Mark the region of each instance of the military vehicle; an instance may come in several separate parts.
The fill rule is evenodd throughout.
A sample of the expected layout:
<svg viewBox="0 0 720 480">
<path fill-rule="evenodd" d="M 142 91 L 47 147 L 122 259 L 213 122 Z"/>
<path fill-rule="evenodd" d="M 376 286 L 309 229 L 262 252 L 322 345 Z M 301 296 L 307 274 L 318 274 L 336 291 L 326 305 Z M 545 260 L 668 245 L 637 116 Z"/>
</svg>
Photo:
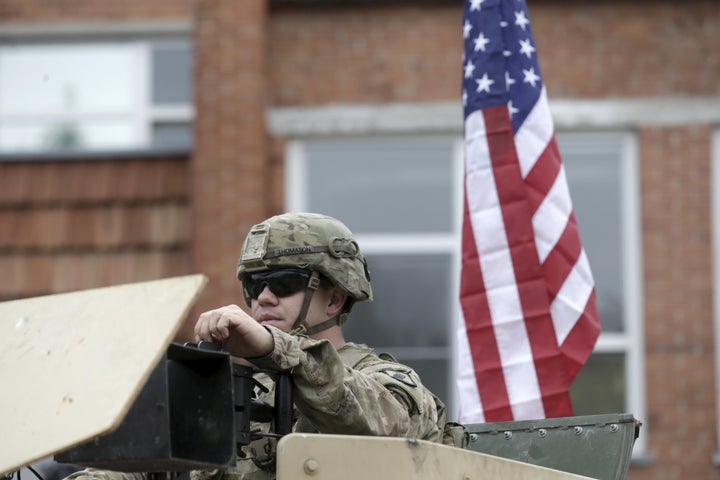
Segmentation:
<svg viewBox="0 0 720 480">
<path fill-rule="evenodd" d="M 22 467 L 52 455 L 61 462 L 127 472 L 154 472 L 172 478 L 188 470 L 221 468 L 234 465 L 237 447 L 251 441 L 250 421 L 272 421 L 278 438 L 277 478 L 281 480 L 344 478 L 501 479 L 625 479 L 640 424 L 630 413 L 467 425 L 468 448 L 452 447 L 415 439 L 291 433 L 292 392 L 290 376 L 279 376 L 274 405 L 262 404 L 253 399 L 253 369 L 233 363 L 230 355 L 208 345 L 182 345 L 171 342 L 207 279 L 201 275 L 187 276 L 0 303 L 0 380 L 24 395 L 0 395 L 0 412 L 4 433 L 0 455 L 0 476 L 10 476 Z"/>
</svg>

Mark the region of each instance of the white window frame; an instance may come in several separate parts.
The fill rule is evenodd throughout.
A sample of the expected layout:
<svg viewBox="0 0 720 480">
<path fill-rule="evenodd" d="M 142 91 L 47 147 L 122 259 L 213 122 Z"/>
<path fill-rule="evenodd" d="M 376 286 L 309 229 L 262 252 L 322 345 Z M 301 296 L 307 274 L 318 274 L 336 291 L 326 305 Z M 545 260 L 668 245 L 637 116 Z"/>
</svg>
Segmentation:
<svg viewBox="0 0 720 480">
<path fill-rule="evenodd" d="M 720 191 L 717 191 L 720 187 L 720 126 L 713 129 L 711 140 L 711 209 L 712 237 L 713 297 L 714 339 L 715 353 L 715 392 L 716 412 L 720 412 Z M 716 451 L 713 456 L 713 462 L 720 467 L 720 446 L 716 445 Z M 716 439 L 720 437 L 720 415 L 716 415 Z"/>
<path fill-rule="evenodd" d="M 554 121 L 563 125 L 562 132 L 575 135 L 601 138 L 607 134 L 613 139 L 620 138 L 620 169 L 619 174 L 622 199 L 620 218 L 621 243 L 623 254 L 619 261 L 622 274 L 624 290 L 623 305 L 624 332 L 602 331 L 592 353 L 608 354 L 621 353 L 625 355 L 624 403 L 627 411 L 614 413 L 632 413 L 636 419 L 646 418 L 646 412 L 644 363 L 644 329 L 642 239 L 641 220 L 639 153 L 636 132 L 627 130 L 600 130 L 586 127 L 573 128 L 573 122 L 566 122 L 562 117 Z M 636 454 L 643 451 L 646 445 L 645 440 L 641 435 L 636 442 L 634 450 Z M 578 220 L 582 228 L 582 219 Z"/>
<path fill-rule="evenodd" d="M 626 134 L 621 173 L 622 189 L 626 202 L 623 206 L 622 228 L 623 234 L 624 255 L 621 260 L 624 270 L 624 277 L 627 281 L 624 312 L 625 324 L 625 337 L 628 344 L 624 351 L 626 356 L 625 403 L 629 411 L 638 419 L 647 419 L 647 404 L 645 394 L 645 387 L 644 296 L 642 234 L 642 221 L 640 159 L 637 137 L 633 134 Z M 646 455 L 648 432 L 647 428 L 636 441 L 633 456 L 637 457 Z M 600 336 L 595 351 L 602 352 L 606 342 L 612 344 L 613 334 Z"/>
<path fill-rule="evenodd" d="M 192 48 L 191 27 L 190 22 L 120 22 L 114 23 L 43 24 L 13 24 L 0 26 L 0 48 L 36 44 L 86 44 L 101 43 L 107 45 L 115 44 L 133 50 L 135 74 L 131 77 L 135 80 L 135 103 L 128 113 L 109 114 L 113 117 L 131 118 L 134 131 L 138 134 L 138 146 L 126 149 L 134 151 L 151 149 L 153 127 L 157 122 L 170 123 L 192 123 L 194 116 L 194 105 L 191 97 L 185 105 L 152 105 L 152 50 L 154 46 L 177 47 L 188 45 Z M 0 112 L 0 123 L 11 122 L 28 122 L 35 118 L 46 120 L 50 116 L 65 120 L 109 118 L 105 115 L 101 115 L 44 112 L 40 114 L 4 115 Z M 28 152 L 22 151 L 24 155 L 52 155 L 57 152 L 50 150 L 32 150 Z M 90 154 L 100 151 L 115 151 L 119 149 L 109 147 L 105 149 L 89 149 Z M 12 151 L 0 152 L 0 156 L 14 155 Z"/>
<path fill-rule="evenodd" d="M 452 281 L 450 286 L 451 298 L 459 292 L 461 253 L 459 248 L 462 228 L 461 221 L 462 215 L 454 215 L 451 231 L 437 234 L 369 234 L 355 233 L 355 237 L 366 255 L 378 254 L 383 255 L 395 253 L 406 255 L 439 253 L 450 256 L 451 262 L 450 270 Z M 304 211 L 308 210 L 306 186 L 307 159 L 305 146 L 307 141 L 318 137 L 309 136 L 292 140 L 287 143 L 285 154 L 285 190 L 286 194 L 285 207 L 286 211 Z M 448 306 L 453 319 L 452 330 L 449 334 L 447 350 L 442 347 L 411 347 L 403 348 L 393 347 L 393 353 L 407 359 L 416 356 L 423 358 L 447 358 L 450 368 L 451 378 L 455 378 L 457 370 L 455 350 L 456 346 L 455 323 L 459 313 L 459 303 L 452 300 Z M 456 138 L 452 143 L 452 177 L 455 182 L 452 187 L 455 197 L 453 201 L 453 212 L 462 212 L 463 190 L 463 161 L 464 145 L 461 138 Z M 446 401 L 448 412 L 455 412 L 457 408 L 457 396 L 451 380 L 448 390 L 449 396 Z M 410 141 L 415 138 L 422 138 L 417 134 L 402 134 Z M 455 135 L 442 132 L 435 133 L 451 138 Z M 343 137 L 356 139 L 359 135 L 347 135 Z M 371 134 L 376 138 L 382 135 Z M 380 344 L 374 348 L 383 348 Z"/>
<path fill-rule="evenodd" d="M 624 332 L 601 332 L 592 353 L 623 353 L 625 357 L 625 403 L 627 412 L 615 413 L 631 413 L 639 420 L 646 419 L 644 333 L 644 310 L 642 245 L 639 158 L 637 138 L 634 132 L 623 131 L 615 133 L 621 135 L 620 172 L 620 189 L 623 199 L 621 206 L 621 242 L 624 252 L 620 259 L 625 291 L 623 310 Z M 642 435 L 636 440 L 633 452 L 634 456 L 643 455 L 646 447 L 647 430 L 643 427 Z M 592 135 L 599 132 L 584 128 L 573 132 Z"/>
</svg>

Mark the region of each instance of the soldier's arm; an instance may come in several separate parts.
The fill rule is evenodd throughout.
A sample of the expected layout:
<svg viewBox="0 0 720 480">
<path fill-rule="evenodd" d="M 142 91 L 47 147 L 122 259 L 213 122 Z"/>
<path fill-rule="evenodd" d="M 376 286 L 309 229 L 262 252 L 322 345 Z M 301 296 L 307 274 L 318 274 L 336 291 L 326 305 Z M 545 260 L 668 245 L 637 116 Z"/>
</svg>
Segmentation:
<svg viewBox="0 0 720 480">
<path fill-rule="evenodd" d="M 75 472 L 64 479 L 67 480 L 148 480 L 148 476 L 146 473 L 134 472 L 118 472 L 106 470 L 102 470 L 93 468 L 87 468 L 87 469 Z"/>
<path fill-rule="evenodd" d="M 152 474 L 144 472 L 121 472 L 91 468 L 90 468 L 73 473 L 63 480 L 152 480 L 155 478 L 165 478 L 163 474 L 156 476 Z M 190 480 L 222 480 L 225 471 L 219 469 L 212 470 L 194 470 L 189 472 L 189 476 Z"/>
<path fill-rule="evenodd" d="M 339 355 L 329 342 L 293 336 L 270 327 L 275 343 L 273 351 L 265 357 L 252 360 L 257 366 L 278 371 L 292 371 L 295 388 L 295 404 L 320 432 L 363 435 L 423 437 L 428 424 L 434 424 L 438 419 L 432 400 L 425 399 L 423 388 L 415 376 L 415 387 L 395 382 L 383 371 L 363 372 L 345 367 Z"/>
</svg>

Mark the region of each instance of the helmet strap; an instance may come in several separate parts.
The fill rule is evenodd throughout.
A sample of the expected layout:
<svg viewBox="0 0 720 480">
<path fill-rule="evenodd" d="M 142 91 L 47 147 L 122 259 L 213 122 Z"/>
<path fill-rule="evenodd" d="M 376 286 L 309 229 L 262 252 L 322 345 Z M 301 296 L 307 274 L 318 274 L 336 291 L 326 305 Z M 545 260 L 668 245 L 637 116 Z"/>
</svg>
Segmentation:
<svg viewBox="0 0 720 480">
<path fill-rule="evenodd" d="M 342 325 L 346 321 L 347 317 L 347 313 L 342 313 L 338 315 L 330 318 L 312 327 L 308 328 L 304 324 L 305 330 L 304 334 L 310 336 L 328 329 L 333 327 L 337 325 Z"/>
<path fill-rule="evenodd" d="M 294 323 L 290 333 L 292 335 L 305 335 L 310 336 L 336 326 L 342 325 L 347 319 L 349 311 L 347 310 L 316 325 L 309 327 L 306 322 L 306 318 L 313 295 L 320 285 L 319 274 L 317 271 L 313 271 L 307 286 L 304 300 L 297 318 Z"/>
<path fill-rule="evenodd" d="M 320 282 L 319 273 L 316 271 L 312 271 L 311 277 L 309 278 L 307 287 L 306 288 L 304 300 L 290 333 L 295 335 L 305 333 L 309 330 L 305 321 L 314 292 L 318 289 Z"/>
</svg>

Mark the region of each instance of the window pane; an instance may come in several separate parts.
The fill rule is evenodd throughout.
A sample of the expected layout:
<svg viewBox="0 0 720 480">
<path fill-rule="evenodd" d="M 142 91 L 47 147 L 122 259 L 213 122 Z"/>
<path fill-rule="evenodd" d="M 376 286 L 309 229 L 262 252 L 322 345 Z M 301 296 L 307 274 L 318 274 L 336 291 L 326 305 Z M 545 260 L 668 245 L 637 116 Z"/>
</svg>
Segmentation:
<svg viewBox="0 0 720 480">
<path fill-rule="evenodd" d="M 0 49 L 0 114 L 93 113 L 127 113 L 133 109 L 137 100 L 137 81 L 136 54 L 131 45 L 111 44 L 88 44 L 79 45 L 68 44 L 64 45 L 41 45 L 6 47 Z"/>
<path fill-rule="evenodd" d="M 449 378 L 450 358 L 449 337 L 453 323 L 450 317 L 450 281 L 452 272 L 450 255 L 409 255 L 376 254 L 367 256 L 370 270 L 374 296 L 373 302 L 363 302 L 356 304 L 345 327 L 346 339 L 358 343 L 367 343 L 377 351 L 390 353 L 400 362 L 408 365 L 417 371 L 426 386 L 444 401 L 449 402 L 453 379 Z"/>
<path fill-rule="evenodd" d="M 130 37 L 111 41 L 97 39 L 60 43 L 13 45 L 0 46 L 0 149 L 7 151 L 49 151 L 65 149 L 100 150 L 118 150 L 160 148 L 190 149 L 191 143 L 191 46 L 185 37 L 159 41 Z"/>
<path fill-rule="evenodd" d="M 381 255 L 368 255 L 374 298 L 374 302 L 361 302 L 356 305 L 346 325 L 347 339 L 359 343 L 366 343 L 374 347 L 420 347 L 437 346 L 444 347 L 448 345 L 448 332 L 451 324 L 450 311 L 451 260 L 450 255 L 401 255 L 393 254 Z"/>
<path fill-rule="evenodd" d="M 129 148 L 137 145 L 139 141 L 137 130 L 132 122 L 120 120 L 112 121 L 108 120 L 102 121 L 74 122 L 62 122 L 50 124 L 30 125 L 0 125 L 0 150 L 27 151 L 42 149 L 52 149 L 56 150 L 73 149 L 101 150 L 111 148 Z"/>
<path fill-rule="evenodd" d="M 624 364 L 625 354 L 605 354 L 595 353 L 588 360 L 577 376 L 570 390 L 573 407 L 576 415 L 586 415 L 625 412 L 625 369 Z"/>
<path fill-rule="evenodd" d="M 192 87 L 191 54 L 189 45 L 174 45 L 172 46 L 157 46 L 153 48 L 153 83 L 152 88 L 154 104 L 170 104 L 175 103 L 186 104 L 190 103 Z"/>
<path fill-rule="evenodd" d="M 307 170 L 307 209 L 341 218 L 356 233 L 384 233 L 443 232 L 451 231 L 456 213 L 453 209 L 452 142 L 449 138 L 431 137 L 427 138 L 383 138 L 310 141 L 306 142 Z"/>
<path fill-rule="evenodd" d="M 153 127 L 153 146 L 157 148 L 171 148 L 190 149 L 193 143 L 192 138 L 192 130 L 190 125 L 186 123 L 156 123 Z"/>
<path fill-rule="evenodd" d="M 582 242 L 588 256 L 595 281 L 599 312 L 604 331 L 624 331 L 623 313 L 625 300 L 623 294 L 625 290 L 622 260 L 622 234 L 623 202 L 621 184 L 622 140 L 619 135 L 594 135 L 566 134 L 558 136 L 558 141 L 562 154 L 574 210 L 580 230 Z"/>
</svg>

